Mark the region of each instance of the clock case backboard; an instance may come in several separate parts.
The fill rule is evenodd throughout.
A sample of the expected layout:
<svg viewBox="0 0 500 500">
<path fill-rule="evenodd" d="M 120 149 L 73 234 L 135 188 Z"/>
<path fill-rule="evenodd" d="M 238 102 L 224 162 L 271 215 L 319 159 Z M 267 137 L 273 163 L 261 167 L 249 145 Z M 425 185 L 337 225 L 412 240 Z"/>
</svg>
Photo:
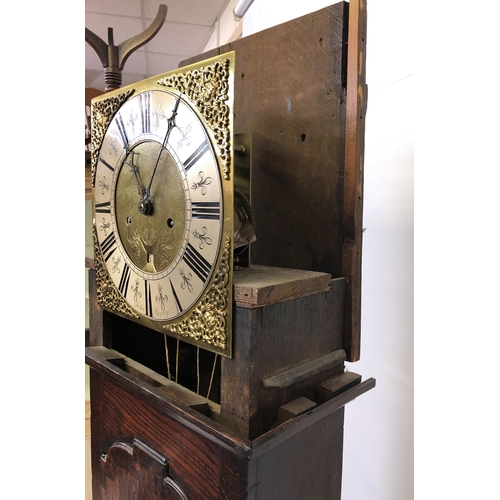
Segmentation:
<svg viewBox="0 0 500 500">
<path fill-rule="evenodd" d="M 255 264 L 325 272 L 335 278 L 346 277 L 345 329 L 343 345 L 349 362 L 358 361 L 360 354 L 361 271 L 364 132 L 367 93 L 365 84 L 366 32 L 365 2 L 352 2 L 354 9 L 348 14 L 349 3 L 342 2 L 295 20 L 238 40 L 182 62 L 188 64 L 230 51 L 236 52 L 234 133 L 252 135 L 252 199 L 257 227 L 257 241 L 251 245 L 251 262 Z"/>
</svg>

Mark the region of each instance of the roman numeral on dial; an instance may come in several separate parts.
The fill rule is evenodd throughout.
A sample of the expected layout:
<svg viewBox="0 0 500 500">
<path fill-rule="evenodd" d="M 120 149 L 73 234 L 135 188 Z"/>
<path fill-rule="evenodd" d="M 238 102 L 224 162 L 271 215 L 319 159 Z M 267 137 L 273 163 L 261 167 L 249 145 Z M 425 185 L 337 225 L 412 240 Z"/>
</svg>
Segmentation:
<svg viewBox="0 0 500 500">
<path fill-rule="evenodd" d="M 111 172 L 114 172 L 114 168 L 107 162 L 104 160 L 102 156 L 100 158 L 99 156 L 99 161 L 105 165 Z"/>
<path fill-rule="evenodd" d="M 202 256 L 192 245 L 188 243 L 186 250 L 184 254 L 183 259 L 186 263 L 193 271 L 204 283 L 207 281 L 211 268 L 211 266 L 209 262 L 205 260 Z"/>
<path fill-rule="evenodd" d="M 171 287 L 172 291 L 175 301 L 176 305 L 177 305 L 178 313 L 181 313 L 182 311 L 183 310 L 178 297 L 175 289 L 173 285 L 171 280 L 169 280 L 170 282 Z"/>
<path fill-rule="evenodd" d="M 153 316 L 152 305 L 151 288 L 150 284 L 148 280 L 144 280 L 145 290 L 145 313 L 146 315 L 151 317 Z"/>
<path fill-rule="evenodd" d="M 142 133 L 149 133 L 151 130 L 151 94 L 149 92 L 140 94 L 140 99 L 141 121 Z"/>
<path fill-rule="evenodd" d="M 220 202 L 192 202 L 192 215 L 194 219 L 220 220 Z"/>
<path fill-rule="evenodd" d="M 187 171 L 208 151 L 209 147 L 207 140 L 205 140 L 183 164 L 185 171 Z"/>
<path fill-rule="evenodd" d="M 125 127 L 121 115 L 117 115 L 117 122 L 118 130 L 119 130 L 123 145 L 125 146 L 129 143 Z"/>
<path fill-rule="evenodd" d="M 110 202 L 108 201 L 109 202 L 97 203 L 95 205 L 95 212 L 98 213 L 105 213 L 109 214 L 110 212 Z"/>
<path fill-rule="evenodd" d="M 114 233 L 110 233 L 101 244 L 101 250 L 103 254 L 103 256 L 106 262 L 107 262 L 116 249 L 116 240 L 115 235 Z"/>
<path fill-rule="evenodd" d="M 126 298 L 128 289 L 129 288 L 130 272 L 130 268 L 125 262 L 121 278 L 119 285 L 119 290 L 122 295 Z"/>
</svg>

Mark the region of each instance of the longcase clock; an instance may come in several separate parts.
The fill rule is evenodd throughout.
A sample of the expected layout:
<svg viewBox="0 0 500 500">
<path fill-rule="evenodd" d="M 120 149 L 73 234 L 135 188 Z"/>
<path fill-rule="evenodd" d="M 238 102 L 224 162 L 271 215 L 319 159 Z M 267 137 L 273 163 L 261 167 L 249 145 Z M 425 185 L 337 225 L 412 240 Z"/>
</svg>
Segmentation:
<svg viewBox="0 0 500 500">
<path fill-rule="evenodd" d="M 93 101 L 92 162 L 94 187 L 95 257 L 90 273 L 91 317 L 90 345 L 85 352 L 90 367 L 93 500 L 121 500 L 131 494 L 138 500 L 168 499 L 211 500 L 341 499 L 344 405 L 373 388 L 376 382 L 345 369 L 345 363 L 359 357 L 359 315 L 362 188 L 362 145 L 365 105 L 364 56 L 366 21 L 365 2 L 341 2 L 187 60 L 176 70 L 112 92 Z M 257 238 L 244 258 L 235 249 L 241 238 L 240 213 L 255 219 Z M 247 174 L 252 181 L 242 188 L 239 178 Z"/>
</svg>

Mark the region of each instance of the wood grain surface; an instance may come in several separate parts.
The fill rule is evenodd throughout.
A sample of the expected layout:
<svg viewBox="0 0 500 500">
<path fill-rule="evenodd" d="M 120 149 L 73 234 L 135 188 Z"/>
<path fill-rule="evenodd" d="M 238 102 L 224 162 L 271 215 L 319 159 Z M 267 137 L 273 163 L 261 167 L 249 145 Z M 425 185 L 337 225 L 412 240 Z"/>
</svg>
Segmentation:
<svg viewBox="0 0 500 500">
<path fill-rule="evenodd" d="M 262 306 L 285 300 L 290 300 L 315 293 L 328 291 L 331 278 L 329 274 L 315 272 L 255 265 L 248 268 L 242 268 L 234 272 L 233 279 L 234 290 L 233 297 L 237 306 L 250 308 Z"/>
<path fill-rule="evenodd" d="M 355 0 L 350 2 L 340 2 L 302 17 L 259 32 L 181 62 L 181 66 L 232 50 L 236 52 L 234 133 L 250 133 L 252 137 L 252 202 L 255 214 L 257 239 L 252 245 L 251 260 L 252 264 L 325 272 L 334 277 L 347 277 L 344 343 L 348 361 L 356 361 L 360 354 L 361 274 L 364 120 L 366 108 L 365 60 L 366 34 L 366 1 Z"/>
</svg>

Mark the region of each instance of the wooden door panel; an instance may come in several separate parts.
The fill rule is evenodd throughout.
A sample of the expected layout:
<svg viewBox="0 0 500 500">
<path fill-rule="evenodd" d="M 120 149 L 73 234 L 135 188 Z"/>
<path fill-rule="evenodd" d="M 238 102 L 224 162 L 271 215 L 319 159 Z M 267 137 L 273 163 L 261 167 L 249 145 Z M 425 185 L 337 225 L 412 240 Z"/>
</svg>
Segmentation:
<svg viewBox="0 0 500 500">
<path fill-rule="evenodd" d="M 166 458 L 138 439 L 134 439 L 132 444 L 121 442 L 115 442 L 105 454 L 101 455 L 100 466 L 102 470 L 101 479 L 101 499 L 106 500 L 189 500 L 181 488 L 168 474 L 168 462 Z"/>
</svg>

